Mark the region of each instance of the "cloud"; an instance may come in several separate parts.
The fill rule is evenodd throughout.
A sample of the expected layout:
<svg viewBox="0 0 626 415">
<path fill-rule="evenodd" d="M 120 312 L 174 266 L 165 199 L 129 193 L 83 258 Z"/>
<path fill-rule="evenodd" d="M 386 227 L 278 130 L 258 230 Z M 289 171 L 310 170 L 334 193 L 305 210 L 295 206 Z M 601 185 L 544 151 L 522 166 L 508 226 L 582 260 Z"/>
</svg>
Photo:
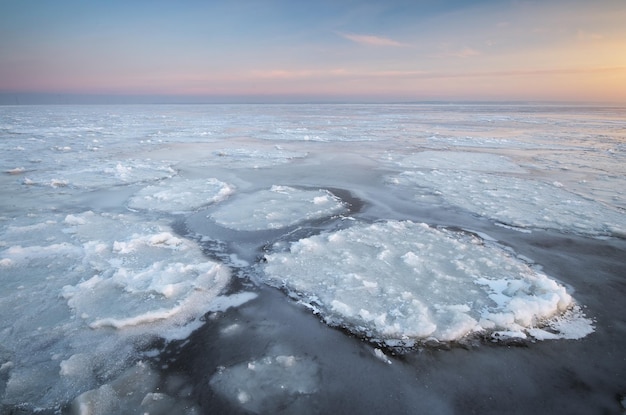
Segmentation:
<svg viewBox="0 0 626 415">
<path fill-rule="evenodd" d="M 249 79 L 270 80 L 293 80 L 330 79 L 344 79 L 348 78 L 357 79 L 377 78 L 400 79 L 420 78 L 431 75 L 427 72 L 418 70 L 349 70 L 342 68 L 336 68 L 334 69 L 276 69 L 261 71 L 252 71 L 248 73 Z"/>
<path fill-rule="evenodd" d="M 445 78 L 468 78 L 491 77 L 515 77 L 522 76 L 526 77 L 541 76 L 579 75 L 607 74 L 614 73 L 626 73 L 626 67 L 620 66 L 614 67 L 589 67 L 567 68 L 537 69 L 524 69 L 514 70 L 492 71 L 460 72 L 430 72 L 416 73 L 415 77 L 430 79 Z"/>
<path fill-rule="evenodd" d="M 410 45 L 385 37 L 378 36 L 372 35 L 368 35 L 345 33 L 337 33 L 341 36 L 353 42 L 368 46 L 397 47 L 404 47 Z"/>
</svg>

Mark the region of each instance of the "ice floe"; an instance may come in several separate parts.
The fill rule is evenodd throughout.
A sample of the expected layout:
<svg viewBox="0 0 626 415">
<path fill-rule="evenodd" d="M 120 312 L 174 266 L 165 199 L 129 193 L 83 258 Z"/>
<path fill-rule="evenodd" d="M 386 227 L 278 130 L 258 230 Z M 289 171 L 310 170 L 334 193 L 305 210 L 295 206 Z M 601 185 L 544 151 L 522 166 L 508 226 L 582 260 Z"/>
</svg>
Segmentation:
<svg viewBox="0 0 626 415">
<path fill-rule="evenodd" d="M 197 245 L 175 234 L 167 224 L 156 222 L 147 223 L 133 214 L 107 214 L 88 211 L 62 216 L 55 214 L 27 217 L 3 226 L 0 235 L 0 270 L 6 295 L 0 299 L 0 314 L 14 316 L 0 325 L 3 343 L 9 357 L 3 364 L 9 374 L 3 401 L 17 403 L 24 399 L 45 406 L 55 405 L 56 400 L 68 394 L 76 394 L 97 384 L 98 380 L 113 379 L 138 357 L 137 347 L 143 347 L 156 337 L 171 340 L 185 338 L 203 323 L 199 320 L 205 313 L 239 305 L 255 297 L 252 293 L 241 293 L 226 297 L 220 294 L 230 281 L 230 271 L 226 266 L 207 259 Z"/>
<path fill-rule="evenodd" d="M 171 180 L 163 181 L 158 184 L 148 186 L 142 189 L 129 200 L 129 207 L 135 209 L 153 210 L 172 213 L 188 211 L 192 211 L 206 205 L 224 200 L 234 192 L 234 187 L 215 178 L 207 179 L 183 180 Z"/>
<path fill-rule="evenodd" d="M 297 224 L 305 220 L 313 220 L 339 214 L 346 211 L 346 207 L 340 199 L 325 189 L 311 190 L 300 189 L 288 186 L 275 185 L 267 190 L 261 190 L 251 194 L 243 195 L 219 206 L 209 217 L 219 225 L 241 231 L 252 231 L 283 228 Z"/>
<path fill-rule="evenodd" d="M 263 269 L 266 280 L 271 284 L 283 287 L 321 314 L 328 323 L 346 327 L 350 330 L 390 345 L 411 345 L 420 340 L 456 341 L 474 333 L 506 333 L 504 337 L 528 337 L 533 329 L 545 327 L 551 319 L 561 318 L 576 304 L 563 286 L 500 247 L 467 233 L 434 228 L 427 225 L 408 221 L 386 221 L 372 224 L 359 224 L 347 229 L 305 238 L 291 244 L 288 251 L 268 254 Z M 582 329 L 577 333 L 560 333 L 556 324 L 551 327 L 555 337 L 580 337 L 589 333 L 590 321 L 578 316 Z"/>
<path fill-rule="evenodd" d="M 438 195 L 449 203 L 477 214 L 515 227 L 551 229 L 588 235 L 626 236 L 626 213 L 567 191 L 558 182 L 548 183 L 537 180 L 468 171 L 446 170 L 432 170 L 430 171 L 407 171 L 389 179 L 390 183 L 412 187 L 417 195 L 428 192 Z"/>
<path fill-rule="evenodd" d="M 172 177 L 177 174 L 170 164 L 165 162 L 156 162 L 148 160 L 125 160 L 123 161 L 107 161 L 100 164 L 89 164 L 84 166 L 79 163 L 72 164 L 68 160 L 68 165 L 58 170 L 37 170 L 28 173 L 23 180 L 24 184 L 56 187 L 69 186 L 83 188 L 98 188 L 104 186 L 112 186 L 154 181 Z"/>
</svg>

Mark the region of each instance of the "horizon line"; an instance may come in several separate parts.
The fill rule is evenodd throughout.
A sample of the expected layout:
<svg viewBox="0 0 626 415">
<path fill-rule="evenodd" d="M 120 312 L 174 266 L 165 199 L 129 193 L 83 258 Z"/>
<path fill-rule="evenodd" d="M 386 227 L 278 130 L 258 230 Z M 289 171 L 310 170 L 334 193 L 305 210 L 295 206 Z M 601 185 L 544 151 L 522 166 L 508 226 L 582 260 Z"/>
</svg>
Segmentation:
<svg viewBox="0 0 626 415">
<path fill-rule="evenodd" d="M 38 92 L 0 92 L 0 106 L 53 105 L 170 105 L 249 104 L 431 104 L 466 104 L 535 105 L 566 105 L 577 106 L 581 105 L 624 106 L 626 102 L 616 101 L 581 100 L 547 99 L 521 99 L 467 98 L 411 98 L 339 96 L 335 97 L 317 97 L 305 94 L 299 95 L 278 94 L 274 95 L 263 94 L 239 95 L 201 95 L 167 94 L 72 93 Z"/>
</svg>

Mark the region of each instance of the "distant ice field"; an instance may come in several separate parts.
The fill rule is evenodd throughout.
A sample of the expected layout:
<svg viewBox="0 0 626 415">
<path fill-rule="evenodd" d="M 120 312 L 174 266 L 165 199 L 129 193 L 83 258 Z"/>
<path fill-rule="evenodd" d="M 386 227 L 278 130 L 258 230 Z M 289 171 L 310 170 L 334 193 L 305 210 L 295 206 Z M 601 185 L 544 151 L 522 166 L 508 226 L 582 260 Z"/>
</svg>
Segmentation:
<svg viewBox="0 0 626 415">
<path fill-rule="evenodd" d="M 331 326 L 339 327 L 379 348 L 368 355 L 384 366 L 394 362 L 381 349 L 405 351 L 432 344 L 455 344 L 471 339 L 523 341 L 531 348 L 536 341 L 573 342 L 594 336 L 598 324 L 586 311 L 584 284 L 572 285 L 544 270 L 541 263 L 513 248 L 517 233 L 531 237 L 547 232 L 605 241 L 626 239 L 626 122 L 622 108 L 508 106 L 366 105 L 159 105 L 151 106 L 114 106 L 0 107 L 0 316 L 0 411 L 72 411 L 76 413 L 167 412 L 167 408 L 187 408 L 189 413 L 201 413 L 196 399 L 205 389 L 240 411 L 299 410 L 321 392 L 332 349 L 313 357 L 294 347 L 277 329 L 267 328 L 268 346 L 260 352 L 218 362 L 200 387 L 184 375 L 172 374 L 164 350 L 174 344 L 185 344 L 197 332 L 219 323 L 225 326 L 212 339 L 213 357 L 246 324 L 228 319 L 271 287 L 278 287 Z M 264 321 L 252 321 L 254 327 L 266 327 Z M 255 341 L 242 340 L 242 350 Z"/>
</svg>

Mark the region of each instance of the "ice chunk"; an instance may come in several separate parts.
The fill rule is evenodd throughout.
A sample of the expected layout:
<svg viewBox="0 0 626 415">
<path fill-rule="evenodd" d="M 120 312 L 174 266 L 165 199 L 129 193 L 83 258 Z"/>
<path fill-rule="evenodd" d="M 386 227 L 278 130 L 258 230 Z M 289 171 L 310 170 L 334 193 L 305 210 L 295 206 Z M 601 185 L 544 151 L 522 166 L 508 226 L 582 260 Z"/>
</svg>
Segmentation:
<svg viewBox="0 0 626 415">
<path fill-rule="evenodd" d="M 385 363 L 390 364 L 392 364 L 392 362 L 385 354 L 381 349 L 377 348 L 375 348 L 374 351 L 374 356 Z"/>
<path fill-rule="evenodd" d="M 299 403 L 298 400 L 302 397 L 316 392 L 320 381 L 318 365 L 310 358 L 291 355 L 269 355 L 256 360 L 244 362 L 228 367 L 222 367 L 211 377 L 210 384 L 212 389 L 217 393 L 243 409 L 255 413 L 264 413 L 293 412 Z"/>
<path fill-rule="evenodd" d="M 159 383 L 161 377 L 146 364 L 139 362 L 111 381 L 97 388 L 83 393 L 74 399 L 70 407 L 70 414 L 75 415 L 106 415 L 114 413 L 138 413 L 158 415 L 177 414 L 199 414 L 199 408 L 187 400 L 164 393 L 160 391 Z"/>
<path fill-rule="evenodd" d="M 306 238 L 292 244 L 288 252 L 277 252 L 266 256 L 267 261 L 263 267 L 266 280 L 271 284 L 285 287 L 319 310 L 329 324 L 345 326 L 355 332 L 392 344 L 411 339 L 458 340 L 469 334 L 486 330 L 524 334 L 537 327 L 544 326 L 549 319 L 561 318 L 575 303 L 564 287 L 495 244 L 466 233 L 436 228 L 408 221 L 387 221 L 369 225 L 359 224 L 347 229 Z M 589 330 L 578 330 L 579 337 L 591 332 L 589 321 L 578 317 L 578 322 Z M 551 327 L 561 337 L 572 337 L 571 332 L 560 332 L 557 324 Z"/>
<path fill-rule="evenodd" d="M 304 190 L 286 186 L 275 185 L 268 190 L 263 190 L 237 198 L 217 208 L 210 217 L 222 226 L 243 231 L 252 231 L 268 229 L 278 229 L 294 225 L 303 221 L 322 218 L 338 214 L 347 209 L 341 200 L 325 189 L 313 190 Z"/>
</svg>

